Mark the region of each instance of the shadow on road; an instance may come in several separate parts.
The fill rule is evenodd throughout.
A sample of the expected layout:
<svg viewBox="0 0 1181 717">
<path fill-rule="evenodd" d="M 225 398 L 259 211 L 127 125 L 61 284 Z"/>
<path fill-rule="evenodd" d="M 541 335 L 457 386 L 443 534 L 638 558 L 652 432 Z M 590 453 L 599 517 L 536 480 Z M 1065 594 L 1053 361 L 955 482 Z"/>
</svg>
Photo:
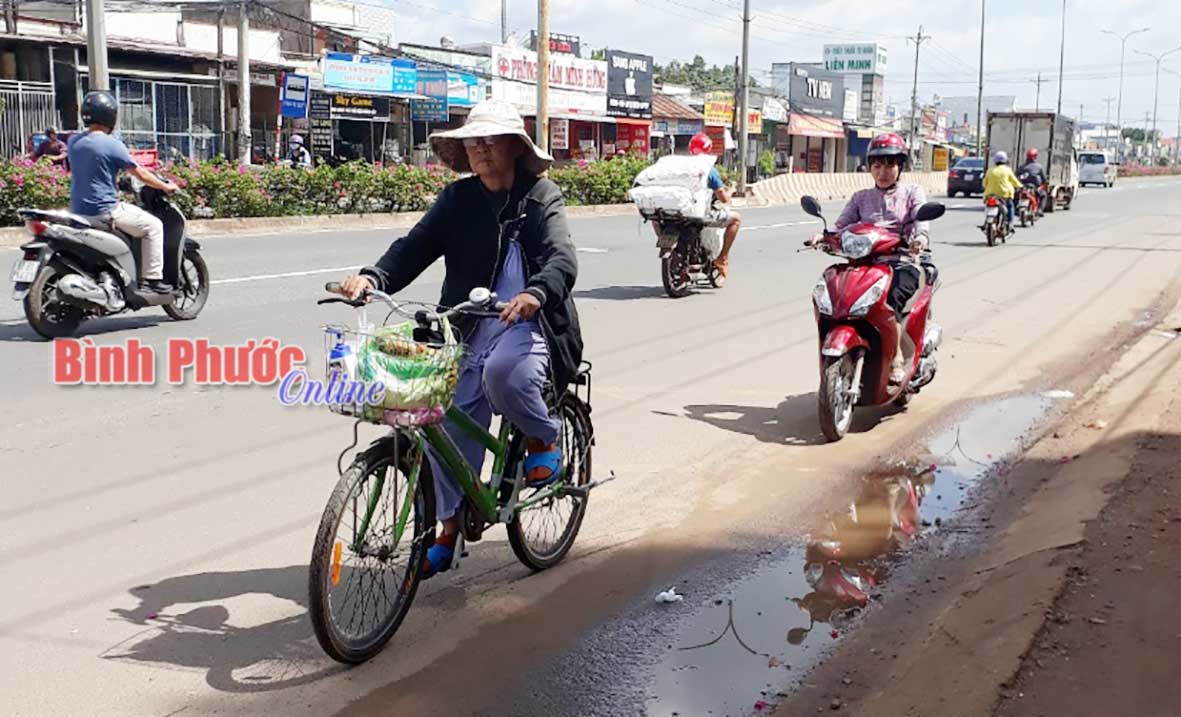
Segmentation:
<svg viewBox="0 0 1181 717">
<path fill-rule="evenodd" d="M 172 320 L 164 315 L 159 316 L 132 316 L 117 318 L 106 318 L 84 322 L 71 338 L 79 338 L 87 336 L 97 336 L 121 331 L 152 327 Z M 40 336 L 25 322 L 8 325 L 0 325 L 0 342 L 30 342 L 47 343 L 48 340 Z"/>
<path fill-rule="evenodd" d="M 621 301 L 650 298 L 665 297 L 665 290 L 659 286 L 606 286 L 573 292 L 574 298 L 583 299 L 608 300 L 617 300 Z"/>
<path fill-rule="evenodd" d="M 104 659 L 164 664 L 207 670 L 206 681 L 213 688 L 230 693 L 265 692 L 313 682 L 345 669 L 335 665 L 325 667 L 326 659 L 315 639 L 307 612 L 307 565 L 229 572 L 210 572 L 169 578 L 155 584 L 132 588 L 131 593 L 141 601 L 134 609 L 113 609 L 114 614 L 130 622 L 143 625 L 146 629 L 101 654 Z M 299 612 L 271 622 L 249 625 L 251 612 L 233 615 L 223 601 L 254 594 L 269 595 L 290 602 Z M 232 616 L 247 625 L 231 624 Z"/>
<path fill-rule="evenodd" d="M 726 430 L 751 436 L 763 442 L 781 445 L 820 445 L 827 442 L 820 431 L 817 413 L 817 398 L 815 392 L 788 397 L 776 407 L 746 406 L 722 404 L 685 406 L 684 410 L 689 418 Z M 895 407 L 860 407 L 855 411 L 850 433 L 858 433 L 870 430 L 883 420 L 891 417 L 901 410 Z"/>
</svg>

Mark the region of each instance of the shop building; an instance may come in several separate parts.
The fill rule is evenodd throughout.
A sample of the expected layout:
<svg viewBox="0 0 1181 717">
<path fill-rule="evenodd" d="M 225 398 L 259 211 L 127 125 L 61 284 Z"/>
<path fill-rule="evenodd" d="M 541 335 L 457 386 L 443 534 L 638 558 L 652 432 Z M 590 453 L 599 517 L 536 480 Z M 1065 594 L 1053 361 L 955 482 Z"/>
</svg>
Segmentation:
<svg viewBox="0 0 1181 717">
<path fill-rule="evenodd" d="M 786 125 L 776 124 L 774 142 L 776 151 L 786 155 L 788 170 L 794 172 L 846 172 L 847 139 L 844 126 L 845 95 L 843 75 L 825 70 L 822 64 L 811 63 L 773 63 L 772 68 L 772 85 L 776 96 L 788 99 L 789 115 Z"/>
<path fill-rule="evenodd" d="M 652 98 L 652 139 L 653 153 L 659 156 L 670 154 L 687 154 L 691 137 L 705 130 L 704 114 L 698 112 L 674 97 L 662 94 L 654 94 Z"/>
</svg>

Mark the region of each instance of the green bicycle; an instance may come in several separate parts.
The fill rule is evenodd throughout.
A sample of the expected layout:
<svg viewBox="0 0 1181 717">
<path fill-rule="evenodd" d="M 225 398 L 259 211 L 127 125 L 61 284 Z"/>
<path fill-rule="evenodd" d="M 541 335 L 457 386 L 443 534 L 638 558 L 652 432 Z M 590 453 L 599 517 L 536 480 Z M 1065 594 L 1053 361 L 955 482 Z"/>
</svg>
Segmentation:
<svg viewBox="0 0 1181 717">
<path fill-rule="evenodd" d="M 474 289 L 467 302 L 441 313 L 422 307 L 412 313 L 380 291 L 369 291 L 367 297 L 386 303 L 391 311 L 413 320 L 408 353 L 451 364 L 432 375 L 438 380 L 452 379 L 444 406 L 437 403 L 428 410 L 393 410 L 346 402 L 332 406 L 332 411 L 356 417 L 353 442 L 338 458 L 339 478 L 321 518 L 312 552 L 309 574 L 310 613 L 316 637 L 327 654 L 339 662 L 358 664 L 375 656 L 395 634 L 415 598 L 425 554 L 434 541 L 436 528 L 434 480 L 427 454 L 428 447 L 455 478 L 465 496 L 458 515 L 462 526 L 451 569 L 457 568 L 464 541 L 475 542 L 494 524 L 505 522 L 512 550 L 521 562 L 536 572 L 558 564 L 570 550 L 583 521 L 590 490 L 599 485 L 591 480 L 591 452 L 595 437 L 590 417 L 590 365 L 584 363 L 568 391 L 559 396 L 547 389 L 547 402 L 561 421 L 559 437 L 563 462 L 558 480 L 543 488 L 527 488 L 524 476 L 525 436 L 503 418 L 495 436 L 450 403 L 460 347 L 448 339 L 450 317 L 461 314 L 479 317 L 497 317 L 502 306 L 487 289 Z M 478 476 L 440 424 L 444 415 L 463 431 L 477 438 L 494 457 L 489 478 Z M 357 444 L 357 429 L 363 421 L 392 425 L 390 433 L 372 442 L 342 471 L 341 461 Z M 374 336 L 363 313 L 355 337 L 361 344 Z M 327 326 L 328 342 L 340 346 L 347 329 Z M 318 301 L 364 307 L 367 299 L 352 301 L 340 297 Z M 325 289 L 336 292 L 340 285 L 329 284 Z"/>
</svg>

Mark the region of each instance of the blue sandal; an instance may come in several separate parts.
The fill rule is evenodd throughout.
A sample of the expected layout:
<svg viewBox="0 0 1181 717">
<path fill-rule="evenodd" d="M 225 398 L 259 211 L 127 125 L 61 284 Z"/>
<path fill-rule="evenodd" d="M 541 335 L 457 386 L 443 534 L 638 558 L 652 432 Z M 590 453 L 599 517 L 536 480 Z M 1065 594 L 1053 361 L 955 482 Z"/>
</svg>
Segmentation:
<svg viewBox="0 0 1181 717">
<path fill-rule="evenodd" d="M 530 439 L 527 446 L 529 450 L 524 462 L 524 467 L 526 475 L 526 486 L 532 488 L 540 488 L 550 485 L 561 477 L 562 471 L 562 450 L 555 444 L 546 445 Z"/>
<path fill-rule="evenodd" d="M 420 570 L 420 579 L 425 580 L 450 569 L 454 561 L 455 551 L 455 546 L 435 541 L 427 551 L 423 564 Z"/>
</svg>

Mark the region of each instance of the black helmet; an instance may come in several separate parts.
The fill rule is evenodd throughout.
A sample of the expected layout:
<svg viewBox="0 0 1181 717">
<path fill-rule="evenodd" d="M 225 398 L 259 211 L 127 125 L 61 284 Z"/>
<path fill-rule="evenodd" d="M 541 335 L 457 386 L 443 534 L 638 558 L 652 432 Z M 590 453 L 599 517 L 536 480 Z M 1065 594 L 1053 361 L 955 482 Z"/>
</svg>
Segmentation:
<svg viewBox="0 0 1181 717">
<path fill-rule="evenodd" d="M 81 105 L 81 117 L 84 125 L 88 126 L 94 124 L 101 125 L 112 128 L 116 126 L 118 114 L 118 105 L 113 95 L 106 91 L 93 91 L 86 94 Z"/>
</svg>

